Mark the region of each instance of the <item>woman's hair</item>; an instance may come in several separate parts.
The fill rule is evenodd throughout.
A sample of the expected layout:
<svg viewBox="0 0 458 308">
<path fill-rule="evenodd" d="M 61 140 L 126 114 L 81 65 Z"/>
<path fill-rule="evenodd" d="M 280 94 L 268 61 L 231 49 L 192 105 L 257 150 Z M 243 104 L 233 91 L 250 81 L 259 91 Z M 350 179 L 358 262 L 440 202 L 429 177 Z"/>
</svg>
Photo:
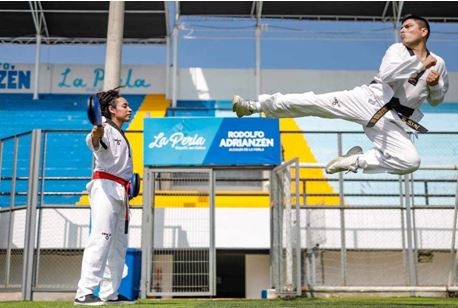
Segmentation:
<svg viewBox="0 0 458 308">
<path fill-rule="evenodd" d="M 116 98 L 120 97 L 119 89 L 123 86 L 119 86 L 115 88 L 104 92 L 100 92 L 96 93 L 96 95 L 100 102 L 101 110 L 102 115 L 106 118 L 111 119 L 111 114 L 109 110 L 109 106 L 116 108 Z"/>
</svg>

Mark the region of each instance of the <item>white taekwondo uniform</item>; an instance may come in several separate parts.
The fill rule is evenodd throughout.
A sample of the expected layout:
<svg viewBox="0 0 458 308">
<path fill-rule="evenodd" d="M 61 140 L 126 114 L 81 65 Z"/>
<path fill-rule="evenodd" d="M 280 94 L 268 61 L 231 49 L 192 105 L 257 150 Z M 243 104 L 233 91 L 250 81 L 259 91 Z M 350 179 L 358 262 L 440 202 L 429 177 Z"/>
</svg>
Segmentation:
<svg viewBox="0 0 458 308">
<path fill-rule="evenodd" d="M 401 105 L 412 109 L 413 113 L 409 118 L 418 122 L 423 116 L 419 109 L 426 98 L 433 105 L 442 102 L 448 87 L 448 78 L 444 60 L 435 54 L 431 53 L 437 60 L 437 64 L 426 70 L 424 66 L 411 50 L 399 42 L 390 46 L 384 56 L 377 75 L 369 85 L 363 85 L 347 91 L 334 92 L 316 95 L 313 91 L 300 94 L 286 94 L 276 93 L 272 95 L 259 95 L 258 111 L 265 112 L 267 117 L 289 117 L 316 116 L 326 118 L 337 118 L 363 124 L 364 132 L 376 147 L 361 155 L 359 159 L 359 166 L 369 173 L 389 172 L 395 174 L 405 174 L 417 170 L 420 164 L 420 158 L 416 149 L 405 130 L 406 126 L 396 110 L 390 110 L 372 127 L 367 127 L 369 120 L 379 109 L 394 98 L 398 98 Z M 427 86 L 426 79 L 432 69 L 440 74 L 439 83 L 435 86 Z"/>
<path fill-rule="evenodd" d="M 76 294 L 76 298 L 91 294 L 100 285 L 99 297 L 104 301 L 117 299 L 118 291 L 122 278 L 128 242 L 128 237 L 125 227 L 126 211 L 128 211 L 126 204 L 126 190 L 124 186 L 112 180 L 106 179 L 94 179 L 86 185 L 91 205 L 91 231 L 83 257 L 81 275 Z M 105 172 L 127 181 L 131 179 L 133 168 L 131 151 L 130 146 L 122 131 L 110 120 L 104 119 L 104 134 L 102 140 L 107 146 L 106 150 L 101 145 L 96 149 L 92 148 L 91 133 L 86 136 L 86 144 L 93 152 L 95 159 L 95 165 L 94 172 L 99 171 Z"/>
</svg>

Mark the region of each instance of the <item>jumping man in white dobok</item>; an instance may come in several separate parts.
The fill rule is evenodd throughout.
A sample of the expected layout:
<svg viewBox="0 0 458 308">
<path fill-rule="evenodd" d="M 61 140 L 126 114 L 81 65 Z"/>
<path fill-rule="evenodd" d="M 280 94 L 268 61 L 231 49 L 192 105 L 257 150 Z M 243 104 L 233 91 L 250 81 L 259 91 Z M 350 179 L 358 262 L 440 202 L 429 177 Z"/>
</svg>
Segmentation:
<svg viewBox="0 0 458 308">
<path fill-rule="evenodd" d="M 359 168 L 368 173 L 388 172 L 394 174 L 405 174 L 413 172 L 420 167 L 420 158 L 416 148 L 408 137 L 405 128 L 409 127 L 415 131 L 423 133 L 427 132 L 426 128 L 417 123 L 423 116 L 419 109 L 425 99 L 434 107 L 443 101 L 448 88 L 448 79 L 444 60 L 435 54 L 429 52 L 425 44 L 431 31 L 427 20 L 419 16 L 409 15 L 403 19 L 400 33 L 401 43 L 391 45 L 385 53 L 377 75 L 369 85 L 362 85 L 351 90 L 316 95 L 312 92 L 297 94 L 287 94 L 259 95 L 259 101 L 249 101 L 235 95 L 233 99 L 233 111 L 240 117 L 263 111 L 267 117 L 289 117 L 312 116 L 343 119 L 361 124 L 368 137 L 376 147 L 363 154 L 361 147 L 355 146 L 344 155 L 333 160 L 325 167 L 328 174 L 345 171 L 357 172 Z"/>
</svg>

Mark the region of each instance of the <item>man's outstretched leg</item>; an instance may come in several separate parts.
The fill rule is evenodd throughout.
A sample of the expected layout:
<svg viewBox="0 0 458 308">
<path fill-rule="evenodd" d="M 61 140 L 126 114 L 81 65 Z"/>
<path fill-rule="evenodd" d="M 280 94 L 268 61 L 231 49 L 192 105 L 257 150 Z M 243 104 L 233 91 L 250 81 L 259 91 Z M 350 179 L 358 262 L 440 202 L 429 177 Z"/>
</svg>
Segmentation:
<svg viewBox="0 0 458 308">
<path fill-rule="evenodd" d="M 333 160 L 326 166 L 326 172 L 330 174 L 345 171 L 355 172 L 359 169 L 363 169 L 365 173 L 380 173 L 385 172 L 395 174 L 404 174 L 413 172 L 419 167 L 420 159 L 415 147 L 402 127 L 383 117 L 374 127 L 370 128 L 365 127 L 367 122 L 381 105 L 371 101 L 371 97 L 365 96 L 364 87 L 358 87 L 350 91 L 342 91 L 316 95 L 312 92 L 297 94 L 286 94 L 276 93 L 272 95 L 261 95 L 258 102 L 250 100 L 245 100 L 239 96 L 233 96 L 233 109 L 239 118 L 258 112 L 264 112 L 267 117 L 287 117 L 316 116 L 324 118 L 337 118 L 351 121 L 363 125 L 366 134 L 376 147 L 363 154 L 360 147 L 354 147 L 344 155 Z"/>
<path fill-rule="evenodd" d="M 286 94 L 276 93 L 272 95 L 259 95 L 259 102 L 250 100 L 246 100 L 239 96 L 233 96 L 233 111 L 240 117 L 247 116 L 257 112 L 265 112 L 267 117 L 287 117 L 316 116 L 324 118 L 337 118 L 344 119 L 359 123 L 365 122 L 371 116 L 372 112 L 359 106 L 371 106 L 367 101 L 364 91 L 360 88 L 356 88 L 350 91 L 341 91 L 317 95 L 313 92 L 309 92 L 296 94 Z M 338 157 L 330 162 L 326 168 L 326 172 L 329 174 L 345 171 L 350 171 L 356 173 L 359 168 L 364 168 L 364 161 L 359 162 L 359 158 L 362 154 L 362 147 L 356 146 L 351 149 L 344 155 Z"/>
<path fill-rule="evenodd" d="M 335 118 L 347 120 L 361 124 L 365 124 L 378 109 L 371 100 L 371 97 L 367 94 L 369 90 L 364 87 L 357 87 L 348 91 L 341 91 L 319 94 L 312 92 L 289 94 L 276 93 L 259 95 L 258 101 L 244 99 L 239 96 L 234 96 L 232 102 L 234 112 L 240 117 L 247 116 L 258 112 L 262 112 L 269 118 L 275 118 L 313 116 L 325 118 Z"/>
</svg>

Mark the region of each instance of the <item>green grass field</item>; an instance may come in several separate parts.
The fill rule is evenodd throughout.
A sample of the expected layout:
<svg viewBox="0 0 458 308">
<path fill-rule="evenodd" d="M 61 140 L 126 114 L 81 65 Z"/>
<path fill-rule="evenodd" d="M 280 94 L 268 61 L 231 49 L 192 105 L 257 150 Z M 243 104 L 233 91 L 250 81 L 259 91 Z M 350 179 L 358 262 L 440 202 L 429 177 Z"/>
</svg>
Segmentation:
<svg viewBox="0 0 458 308">
<path fill-rule="evenodd" d="M 125 305 L 128 307 L 137 307 L 135 306 L 166 308 L 201 308 L 214 307 L 218 308 L 223 307 L 311 307 L 387 307 L 458 307 L 458 299 L 448 298 L 325 298 L 298 298 L 293 300 L 250 300 L 200 299 L 170 299 L 140 300 L 134 305 Z M 28 302 L 17 301 L 13 302 L 0 302 L 0 307 L 9 307 L 13 308 L 30 307 L 50 308 L 71 307 L 75 307 L 72 302 L 56 301 L 52 302 L 46 301 Z"/>
</svg>

